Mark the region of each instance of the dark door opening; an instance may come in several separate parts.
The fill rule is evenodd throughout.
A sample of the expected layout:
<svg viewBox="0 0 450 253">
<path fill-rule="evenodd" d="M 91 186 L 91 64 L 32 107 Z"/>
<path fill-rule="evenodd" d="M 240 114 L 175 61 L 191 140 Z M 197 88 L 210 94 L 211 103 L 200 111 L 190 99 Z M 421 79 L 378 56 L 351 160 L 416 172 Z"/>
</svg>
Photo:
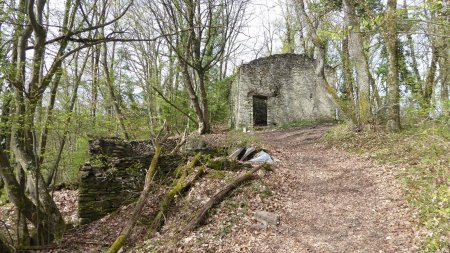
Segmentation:
<svg viewBox="0 0 450 253">
<path fill-rule="evenodd" d="M 267 126 L 267 97 L 263 96 L 253 96 L 253 117 L 254 125 L 257 126 Z"/>
</svg>

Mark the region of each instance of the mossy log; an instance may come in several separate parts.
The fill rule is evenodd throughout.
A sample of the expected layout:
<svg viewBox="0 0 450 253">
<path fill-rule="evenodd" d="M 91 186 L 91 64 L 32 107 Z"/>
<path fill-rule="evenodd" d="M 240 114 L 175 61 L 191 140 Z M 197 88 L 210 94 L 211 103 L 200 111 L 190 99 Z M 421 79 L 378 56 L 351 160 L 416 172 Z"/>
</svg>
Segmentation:
<svg viewBox="0 0 450 253">
<path fill-rule="evenodd" d="M 180 234 L 182 235 L 192 230 L 202 222 L 205 218 L 209 210 L 214 206 L 219 203 L 234 189 L 246 181 L 251 180 L 258 177 L 255 174 L 257 171 L 270 165 L 267 164 L 262 164 L 255 167 L 248 172 L 245 173 L 236 178 L 229 184 L 221 190 L 214 195 L 203 207 L 199 209 L 192 220 L 181 230 Z"/>
<path fill-rule="evenodd" d="M 198 168 L 198 169 L 192 177 L 189 177 L 193 171 L 195 166 L 201 157 L 200 152 L 185 166 L 179 167 L 178 172 L 182 170 L 180 176 L 170 191 L 166 195 L 159 205 L 159 210 L 157 214 L 153 220 L 148 231 L 148 235 L 151 236 L 155 233 L 159 231 L 164 224 L 164 219 L 170 207 L 174 201 L 176 195 L 181 193 L 185 191 L 191 187 L 194 182 L 204 174 L 205 170 L 204 166 Z"/>
<path fill-rule="evenodd" d="M 238 160 L 227 158 L 229 157 L 219 157 L 217 158 L 211 159 L 206 162 L 206 166 L 211 169 L 216 170 L 239 171 L 243 168 L 247 168 L 251 167 L 251 165 L 240 162 Z"/>
</svg>

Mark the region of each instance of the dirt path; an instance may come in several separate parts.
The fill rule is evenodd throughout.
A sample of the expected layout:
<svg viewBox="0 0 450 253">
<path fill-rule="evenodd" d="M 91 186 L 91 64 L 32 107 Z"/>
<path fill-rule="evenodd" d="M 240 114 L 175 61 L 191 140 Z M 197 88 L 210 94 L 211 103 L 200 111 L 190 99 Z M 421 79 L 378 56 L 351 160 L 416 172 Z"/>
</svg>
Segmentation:
<svg viewBox="0 0 450 253">
<path fill-rule="evenodd" d="M 318 140 L 325 132 L 327 127 L 308 128 L 273 131 L 258 134 L 268 146 L 276 161 L 273 173 L 264 180 L 273 192 L 268 209 L 281 215 L 281 225 L 260 232 L 238 233 L 227 239 L 220 251 L 227 252 L 239 248 L 244 252 L 416 252 L 413 241 L 412 217 L 401 194 L 400 190 L 394 179 L 392 169 L 376 165 L 365 159 L 350 155 L 342 151 L 330 149 L 318 144 Z M 225 245 L 235 245 L 232 250 Z"/>
<path fill-rule="evenodd" d="M 233 195 L 212 210 L 205 224 L 182 238 L 173 240 L 174 231 L 180 229 L 198 207 L 200 202 L 206 202 L 212 194 L 222 187 L 229 178 L 224 178 L 218 174 L 203 177 L 179 203 L 180 208 L 166 221 L 166 225 L 161 234 L 126 252 L 153 252 L 154 244 L 157 252 L 252 252 L 256 253 L 351 252 L 377 253 L 382 252 L 416 252 L 413 227 L 413 219 L 394 177 L 396 169 L 377 165 L 367 159 L 348 154 L 340 150 L 328 148 L 321 144 L 319 139 L 329 127 L 328 126 L 261 132 L 257 133 L 275 160 L 273 171 L 265 174 L 262 178 L 234 191 Z M 54 252 L 102 252 L 115 239 L 132 206 L 121 208 L 118 214 L 107 217 L 86 226 L 79 227 L 67 235 Z M 280 225 L 261 230 L 254 227 L 255 221 L 253 214 L 257 209 L 277 213 L 281 218 Z M 147 226 L 143 223 L 137 226 L 133 234 L 133 241 L 140 241 L 144 237 Z M 154 199 L 149 201 L 145 217 L 150 217 L 158 202 Z M 222 133 L 211 137 L 215 139 L 226 138 Z M 229 172 L 232 178 L 236 176 L 233 172 Z"/>
</svg>

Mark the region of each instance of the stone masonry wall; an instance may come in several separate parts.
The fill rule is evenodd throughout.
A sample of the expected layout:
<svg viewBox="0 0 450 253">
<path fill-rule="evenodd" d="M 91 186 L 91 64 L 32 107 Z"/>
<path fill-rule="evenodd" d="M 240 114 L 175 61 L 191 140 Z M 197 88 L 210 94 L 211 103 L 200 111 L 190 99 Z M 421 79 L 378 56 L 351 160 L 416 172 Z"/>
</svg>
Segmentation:
<svg viewBox="0 0 450 253">
<path fill-rule="evenodd" d="M 79 204 L 78 211 L 81 224 L 85 224 L 100 218 L 124 205 L 132 202 L 136 200 L 143 188 L 146 172 L 153 156 L 153 149 L 150 141 L 134 141 L 128 142 L 118 139 L 97 139 L 89 141 L 89 148 L 90 160 L 80 169 Z M 159 162 L 159 168 L 155 180 L 161 181 L 172 173 L 183 158 L 178 155 L 173 156 L 163 155 Z M 166 150 L 170 150 L 168 146 Z M 168 143 L 169 146 L 173 144 Z"/>
<path fill-rule="evenodd" d="M 244 127 L 250 128 L 253 127 L 253 96 L 256 95 L 267 97 L 267 121 L 268 125 L 279 125 L 293 121 L 309 119 L 334 119 L 336 112 L 336 106 L 331 97 L 318 81 L 314 71 L 315 61 L 303 55 L 291 54 L 281 54 L 258 59 L 246 64 L 242 65 L 236 79 L 232 85 L 231 95 L 232 117 L 231 122 L 233 127 L 238 129 Z"/>
</svg>

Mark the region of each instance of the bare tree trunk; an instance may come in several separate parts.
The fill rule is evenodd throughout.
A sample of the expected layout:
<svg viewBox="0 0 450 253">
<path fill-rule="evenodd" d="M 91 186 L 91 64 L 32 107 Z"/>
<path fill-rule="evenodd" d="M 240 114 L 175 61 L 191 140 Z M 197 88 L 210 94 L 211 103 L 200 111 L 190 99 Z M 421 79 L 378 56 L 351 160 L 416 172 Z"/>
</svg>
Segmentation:
<svg viewBox="0 0 450 253">
<path fill-rule="evenodd" d="M 44 128 L 41 133 L 40 144 L 39 143 L 40 150 L 39 154 L 40 158 L 39 159 L 39 163 L 41 166 L 44 161 L 44 158 L 46 150 L 49 127 L 51 123 L 53 114 L 53 110 L 56 99 L 56 95 L 57 89 L 62 76 L 62 70 L 56 74 L 50 93 L 50 99 L 49 104 L 47 108 L 47 113 L 46 120 L 44 124 Z"/>
<path fill-rule="evenodd" d="M 398 80 L 398 52 L 397 45 L 398 41 L 397 36 L 397 27 L 396 10 L 397 0 L 388 0 L 387 5 L 386 19 L 385 24 L 384 39 L 386 44 L 388 55 L 388 78 L 387 82 L 388 86 L 387 102 L 388 112 L 388 120 L 387 125 L 390 130 L 395 131 L 400 130 L 400 92 Z"/>
<path fill-rule="evenodd" d="M 450 26 L 445 26 L 441 33 L 444 35 L 438 40 L 440 41 L 439 46 L 439 52 L 440 58 L 439 63 L 441 86 L 441 95 L 442 115 L 449 117 L 450 115 L 450 100 L 449 96 L 450 74 L 450 39 L 446 35 L 450 33 Z M 444 22 L 448 24 L 450 23 L 450 16 L 444 13 L 440 13 L 438 17 Z M 447 3 L 447 9 L 448 7 L 448 1 Z"/>
<path fill-rule="evenodd" d="M 72 113 L 74 109 L 78 96 L 78 90 L 81 80 L 82 75 L 87 64 L 89 57 L 89 51 L 88 51 L 82 64 L 80 72 L 77 68 L 77 63 L 75 67 L 76 75 L 75 73 L 76 78 L 69 107 L 67 110 L 68 117 L 67 117 L 65 125 L 65 129 L 61 139 L 56 158 L 53 163 L 53 164 L 48 173 L 46 184 L 48 186 L 50 186 L 52 181 L 55 177 L 54 177 L 59 165 L 66 141 L 66 139 L 69 133 L 70 126 Z M 78 56 L 77 59 L 78 61 Z"/>
<path fill-rule="evenodd" d="M 100 51 L 100 46 L 98 45 L 94 46 L 94 50 L 92 54 L 92 63 L 91 61 L 92 69 L 92 77 L 91 98 L 91 114 L 93 125 L 95 126 L 97 111 L 98 90 L 99 81 L 99 71 Z"/>
<path fill-rule="evenodd" d="M 124 120 L 124 116 L 121 109 L 119 101 L 119 97 L 116 96 L 114 89 L 114 78 L 113 73 L 111 73 L 108 65 L 107 52 L 107 47 L 106 43 L 104 43 L 103 48 L 103 66 L 105 74 L 107 84 L 109 92 L 116 115 L 119 125 L 123 133 L 126 140 L 129 140 L 129 136 L 125 126 Z M 112 54 L 114 54 L 114 48 Z"/>
<path fill-rule="evenodd" d="M 183 72 L 184 82 L 188 91 L 191 100 L 192 106 L 193 106 L 196 113 L 197 118 L 198 132 L 201 134 L 206 133 L 204 132 L 205 126 L 204 114 L 201 108 L 199 100 L 197 94 L 194 89 L 194 86 L 192 82 L 191 75 L 189 71 L 188 65 L 186 63 L 182 63 L 183 65 Z"/>
<path fill-rule="evenodd" d="M 343 2 L 345 15 L 344 16 L 345 22 L 348 28 L 349 46 L 349 51 L 351 66 L 355 68 L 356 72 L 356 81 L 358 88 L 358 96 L 357 100 L 358 108 L 358 126 L 363 127 L 369 123 L 371 116 L 370 89 L 369 66 L 364 52 L 363 41 L 360 31 L 359 26 L 354 7 L 354 2 L 350 0 L 344 0 Z"/>
<path fill-rule="evenodd" d="M 17 232 L 16 230 L 17 236 L 17 241 L 19 245 L 30 245 L 31 241 L 31 238 L 29 234 L 28 226 L 26 218 L 21 212 L 20 208 L 16 207 L 17 213 Z M 26 175 L 22 168 L 20 164 L 17 164 L 15 169 L 16 175 L 17 180 L 19 185 L 20 196 L 25 196 L 26 182 Z"/>
<path fill-rule="evenodd" d="M 4 145 L 3 146 L 4 149 L 9 150 L 10 146 L 11 134 L 11 127 L 9 123 L 11 121 L 10 116 L 11 113 L 13 100 L 10 87 L 8 88 L 3 95 L 2 102 L 2 106 L 0 118 L 0 145 Z"/>
<path fill-rule="evenodd" d="M 432 47 L 432 57 L 430 65 L 427 76 L 425 80 L 424 88 L 423 93 L 424 106 L 427 107 L 431 107 L 431 104 L 433 92 L 435 84 L 435 79 L 437 70 L 438 58 L 439 60 L 438 54 L 438 50 L 436 46 L 432 40 L 431 45 L 432 43 L 431 49 Z"/>
<path fill-rule="evenodd" d="M 354 106 L 354 97 L 353 78 L 348 47 L 349 47 L 348 38 L 348 36 L 344 34 L 343 38 L 342 39 L 342 51 L 341 55 L 342 61 L 342 67 L 344 83 L 343 98 L 343 100 L 347 103 L 349 108 L 353 108 Z"/>
<path fill-rule="evenodd" d="M 62 232 L 60 229 L 63 228 L 54 223 L 55 218 L 53 218 L 36 207 L 30 199 L 24 195 L 24 188 L 20 186 L 14 175 L 14 173 L 9 162 L 9 158 L 4 152 L 3 148 L 0 145 L 0 174 L 6 186 L 9 200 L 19 209 L 20 213 L 26 217 L 35 227 L 39 227 L 42 232 L 44 238 L 53 239 L 55 233 Z M 42 218 L 37 219 L 38 216 Z"/>
<path fill-rule="evenodd" d="M 421 93 L 421 82 L 422 82 L 420 74 L 418 68 L 417 58 L 415 50 L 414 43 L 412 36 L 408 31 L 406 35 L 407 40 L 407 44 L 410 50 L 410 56 L 412 61 L 412 65 L 411 66 L 413 70 L 414 76 L 414 83 L 412 89 L 412 94 L 417 96 L 418 98 Z M 408 8 L 407 1 L 405 0 L 403 2 L 404 14 L 406 19 L 408 19 Z"/>
<path fill-rule="evenodd" d="M 443 51 L 442 56 L 439 62 L 439 66 L 441 73 L 441 97 L 442 111 L 443 115 L 450 116 L 450 112 L 449 83 L 450 78 L 449 63 L 450 65 L 448 51 L 449 50 L 446 46 L 442 48 Z"/>
<path fill-rule="evenodd" d="M 210 120 L 210 116 L 209 107 L 206 90 L 205 75 L 205 73 L 200 71 L 198 74 L 199 78 L 199 87 L 200 91 L 201 105 L 203 117 L 202 127 L 199 128 L 199 133 L 201 134 L 208 133 L 211 131 Z"/>
</svg>

